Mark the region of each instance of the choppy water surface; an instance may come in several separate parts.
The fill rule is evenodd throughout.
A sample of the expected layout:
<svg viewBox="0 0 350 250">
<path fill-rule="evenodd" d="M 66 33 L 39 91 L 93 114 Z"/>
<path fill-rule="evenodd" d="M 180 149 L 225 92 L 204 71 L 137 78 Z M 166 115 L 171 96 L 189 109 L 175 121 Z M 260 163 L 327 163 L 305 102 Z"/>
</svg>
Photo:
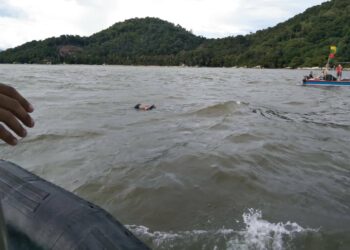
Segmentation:
<svg viewBox="0 0 350 250">
<path fill-rule="evenodd" d="M 13 84 L 34 104 L 36 125 L 16 148 L 0 144 L 1 157 L 14 162 L 35 173 L 99 205 L 111 213 L 151 247 L 157 249 L 350 249 L 350 87 L 328 88 L 303 87 L 298 85 L 302 76 L 309 72 L 286 70 L 271 70 L 99 66 L 60 66 L 0 65 L 0 81 Z M 134 111 L 133 106 L 138 102 L 154 103 L 158 108 L 150 112 Z"/>
</svg>

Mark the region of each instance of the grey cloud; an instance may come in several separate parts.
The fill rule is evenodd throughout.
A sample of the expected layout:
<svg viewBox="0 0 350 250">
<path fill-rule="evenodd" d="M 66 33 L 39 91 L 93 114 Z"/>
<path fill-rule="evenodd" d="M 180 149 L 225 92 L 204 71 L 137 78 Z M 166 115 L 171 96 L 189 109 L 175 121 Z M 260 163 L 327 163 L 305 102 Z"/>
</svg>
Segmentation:
<svg viewBox="0 0 350 250">
<path fill-rule="evenodd" d="M 11 6 L 12 5 L 6 2 L 7 1 L 4 1 L 0 2 L 0 17 L 20 18 L 24 18 L 26 16 L 24 12 L 21 9 Z"/>
<path fill-rule="evenodd" d="M 110 4 L 118 4 L 119 0 L 106 0 L 102 1 L 96 0 L 71 0 L 73 1 L 77 3 L 77 4 L 81 6 L 92 7 L 101 7 L 105 6 L 107 9 Z"/>
</svg>

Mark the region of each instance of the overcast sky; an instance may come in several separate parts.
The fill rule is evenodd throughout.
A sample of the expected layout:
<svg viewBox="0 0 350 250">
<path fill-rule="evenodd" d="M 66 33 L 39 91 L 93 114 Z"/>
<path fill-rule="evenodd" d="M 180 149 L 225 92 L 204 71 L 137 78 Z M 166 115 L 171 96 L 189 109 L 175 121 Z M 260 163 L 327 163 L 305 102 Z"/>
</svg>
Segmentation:
<svg viewBox="0 0 350 250">
<path fill-rule="evenodd" d="M 312 6 L 320 4 L 327 0 L 0 0 L 0 49 L 10 48 L 32 40 L 39 40 L 64 34 L 82 35 L 87 36 L 106 28 L 117 22 L 136 17 L 157 17 L 180 25 L 188 30 L 192 30 L 194 34 L 212 38 L 226 37 L 232 35 L 245 34 L 276 25 L 278 23 L 286 20 Z"/>
</svg>

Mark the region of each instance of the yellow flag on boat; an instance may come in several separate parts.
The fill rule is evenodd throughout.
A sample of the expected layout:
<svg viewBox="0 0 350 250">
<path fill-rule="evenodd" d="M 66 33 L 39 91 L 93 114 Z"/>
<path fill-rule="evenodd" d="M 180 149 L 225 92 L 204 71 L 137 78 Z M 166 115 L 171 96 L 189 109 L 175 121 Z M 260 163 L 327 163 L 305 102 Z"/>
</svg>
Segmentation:
<svg viewBox="0 0 350 250">
<path fill-rule="evenodd" d="M 336 55 L 337 47 L 333 45 L 331 46 L 330 47 L 329 61 L 328 62 L 332 64 L 334 63 L 335 53 Z"/>
<path fill-rule="evenodd" d="M 330 54 L 336 54 L 337 48 L 336 46 L 330 46 Z"/>
</svg>

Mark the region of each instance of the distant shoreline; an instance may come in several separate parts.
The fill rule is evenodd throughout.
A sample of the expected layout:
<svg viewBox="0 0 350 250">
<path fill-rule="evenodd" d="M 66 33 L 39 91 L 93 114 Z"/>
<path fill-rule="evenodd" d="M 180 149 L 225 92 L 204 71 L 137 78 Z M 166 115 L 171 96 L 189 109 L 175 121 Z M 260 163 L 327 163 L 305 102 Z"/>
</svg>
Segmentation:
<svg viewBox="0 0 350 250">
<path fill-rule="evenodd" d="M 179 66 L 171 65 L 136 65 L 114 64 L 50 64 L 30 63 L 0 63 L 0 67 L 2 65 L 28 65 L 49 66 L 110 66 L 141 67 L 161 67 L 168 68 L 166 67 L 187 68 L 216 68 L 237 69 L 257 69 L 278 70 L 309 70 L 313 71 L 313 70 L 317 71 L 317 70 L 321 71 L 324 67 L 301 67 L 293 68 L 289 67 L 281 68 L 266 68 L 259 66 L 252 67 L 244 66 L 222 67 L 197 66 L 177 65 Z M 343 71 L 350 71 L 350 68 L 345 68 L 344 66 Z"/>
</svg>

